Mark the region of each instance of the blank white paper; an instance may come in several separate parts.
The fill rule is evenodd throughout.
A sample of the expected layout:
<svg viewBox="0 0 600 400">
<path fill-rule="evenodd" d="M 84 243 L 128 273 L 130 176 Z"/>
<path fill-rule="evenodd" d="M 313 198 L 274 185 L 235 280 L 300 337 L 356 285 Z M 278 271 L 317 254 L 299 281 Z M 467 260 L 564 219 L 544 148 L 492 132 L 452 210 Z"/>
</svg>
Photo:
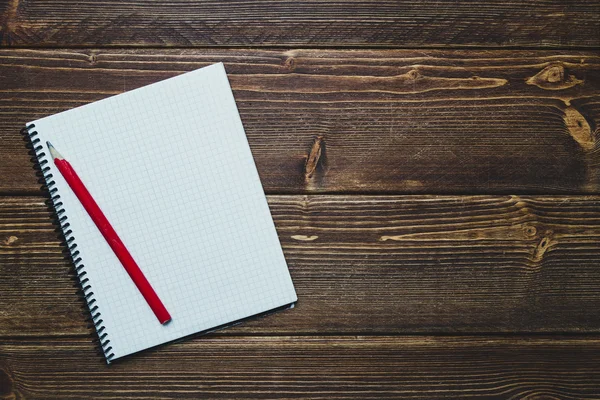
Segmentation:
<svg viewBox="0 0 600 400">
<path fill-rule="evenodd" d="M 53 164 L 48 164 L 66 214 L 102 319 L 114 359 L 151 347 L 295 302 L 297 298 L 223 64 L 216 64 L 141 88 L 32 122 L 47 155 L 46 141 L 50 141 L 73 166 L 121 238 L 172 316 L 170 324 L 161 325 L 88 215 Z"/>
</svg>

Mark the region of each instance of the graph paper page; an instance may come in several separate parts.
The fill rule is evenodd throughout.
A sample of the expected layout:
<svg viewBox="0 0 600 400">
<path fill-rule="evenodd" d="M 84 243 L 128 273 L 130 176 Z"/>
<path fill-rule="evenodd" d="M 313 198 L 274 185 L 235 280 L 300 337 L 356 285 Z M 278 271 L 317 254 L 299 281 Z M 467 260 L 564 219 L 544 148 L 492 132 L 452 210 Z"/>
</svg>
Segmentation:
<svg viewBox="0 0 600 400">
<path fill-rule="evenodd" d="M 172 316 L 172 322 L 161 325 L 111 249 L 53 164 L 49 165 L 76 244 L 104 326 L 114 359 L 154 346 L 295 302 L 296 295 L 223 64 L 215 64 L 126 93 L 32 122 L 47 154 L 46 141 L 50 141 L 74 167 Z"/>
</svg>

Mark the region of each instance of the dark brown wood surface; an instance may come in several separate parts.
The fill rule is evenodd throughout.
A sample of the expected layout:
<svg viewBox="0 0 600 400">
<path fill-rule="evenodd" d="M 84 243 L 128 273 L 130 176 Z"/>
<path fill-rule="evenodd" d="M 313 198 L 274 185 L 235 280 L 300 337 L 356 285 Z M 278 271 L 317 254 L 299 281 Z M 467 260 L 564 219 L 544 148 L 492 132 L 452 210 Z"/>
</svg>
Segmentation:
<svg viewBox="0 0 600 400">
<path fill-rule="evenodd" d="M 270 206 L 299 297 L 297 308 L 227 330 L 224 334 L 350 334 L 546 332 L 572 333 L 600 331 L 600 269 L 597 262 L 600 249 L 600 197 L 484 196 L 269 196 Z M 46 206 L 40 197 L 5 197 L 0 207 L 0 309 L 11 309 L 11 313 L 0 313 L 0 336 L 79 335 L 88 332 L 81 316 L 81 306 L 70 278 L 68 262 L 63 255 Z"/>
<path fill-rule="evenodd" d="M 87 341 L 79 338 L 69 338 L 5 340 L 0 345 L 0 380 L 5 398 L 79 399 L 86 398 L 202 398 L 337 399 L 448 399 L 453 398 L 493 399 L 596 399 L 600 382 L 600 341 L 597 336 L 578 338 L 481 337 L 349 336 L 295 336 L 238 338 L 213 335 L 139 354 L 107 367 L 92 350 Z"/>
<path fill-rule="evenodd" d="M 169 0 L 148 2 L 113 0 L 99 2 L 94 0 L 77 1 L 43 0 L 3 0 L 0 9 L 0 43 L 6 46 L 186 46 L 290 46 L 331 47 L 354 46 L 376 47 L 387 46 L 428 47 L 446 45 L 455 46 L 520 47 L 598 47 L 600 43 L 600 4 L 594 0 L 539 0 L 529 1 L 509 0 L 461 1 L 457 0 L 425 1 L 408 0 L 390 1 L 374 0 L 352 1 L 256 0 L 250 1 L 177 1 Z"/>
<path fill-rule="evenodd" d="M 126 91 L 218 61 L 224 61 L 266 193 L 509 193 L 597 193 L 600 188 L 598 141 L 600 137 L 600 56 L 595 51 L 428 51 L 249 50 L 0 50 L 1 68 L 0 133 L 6 158 L 0 165 L 0 193 L 35 193 L 38 189 L 24 144 L 18 132 L 24 122 Z M 315 157 L 307 163 L 313 144 L 318 141 Z"/>
<path fill-rule="evenodd" d="M 114 1 L 0 0 L 0 399 L 175 398 L 271 398 L 364 399 L 403 398 L 600 399 L 600 6 L 599 0 L 387 1 Z M 297 307 L 206 336 L 196 337 L 130 357 L 109 366 L 96 354 L 69 268 L 19 130 L 28 121 L 82 105 L 219 61 L 224 62 L 299 297 Z"/>
</svg>

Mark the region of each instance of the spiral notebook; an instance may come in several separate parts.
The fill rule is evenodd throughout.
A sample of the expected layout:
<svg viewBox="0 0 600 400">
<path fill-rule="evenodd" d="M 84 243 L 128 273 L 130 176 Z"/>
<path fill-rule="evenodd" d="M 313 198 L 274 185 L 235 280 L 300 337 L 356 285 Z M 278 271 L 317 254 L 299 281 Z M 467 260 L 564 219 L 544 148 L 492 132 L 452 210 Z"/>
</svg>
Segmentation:
<svg viewBox="0 0 600 400">
<path fill-rule="evenodd" d="M 209 331 L 249 317 L 292 304 L 297 298 L 223 64 L 216 64 L 122 94 L 28 123 L 27 129 L 70 250 L 107 363 L 124 356 L 196 333 Z M 113 252 L 49 158 L 46 141 L 51 141 L 72 164 L 171 314 L 172 322 L 161 325 Z"/>
</svg>

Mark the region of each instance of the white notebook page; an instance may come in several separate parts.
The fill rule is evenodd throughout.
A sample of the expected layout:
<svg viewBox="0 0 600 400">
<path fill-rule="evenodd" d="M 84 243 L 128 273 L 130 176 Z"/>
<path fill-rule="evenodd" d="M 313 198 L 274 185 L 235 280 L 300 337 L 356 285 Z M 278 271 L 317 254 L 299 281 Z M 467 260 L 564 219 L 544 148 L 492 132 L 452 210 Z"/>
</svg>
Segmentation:
<svg viewBox="0 0 600 400">
<path fill-rule="evenodd" d="M 223 65 L 216 64 L 126 93 L 32 122 L 47 155 L 46 141 L 50 141 L 73 166 L 115 229 L 172 316 L 171 323 L 161 325 L 88 215 L 53 164 L 48 164 L 62 203 L 96 301 L 114 359 L 163 343 L 292 303 L 297 299 L 253 159 Z"/>
</svg>

